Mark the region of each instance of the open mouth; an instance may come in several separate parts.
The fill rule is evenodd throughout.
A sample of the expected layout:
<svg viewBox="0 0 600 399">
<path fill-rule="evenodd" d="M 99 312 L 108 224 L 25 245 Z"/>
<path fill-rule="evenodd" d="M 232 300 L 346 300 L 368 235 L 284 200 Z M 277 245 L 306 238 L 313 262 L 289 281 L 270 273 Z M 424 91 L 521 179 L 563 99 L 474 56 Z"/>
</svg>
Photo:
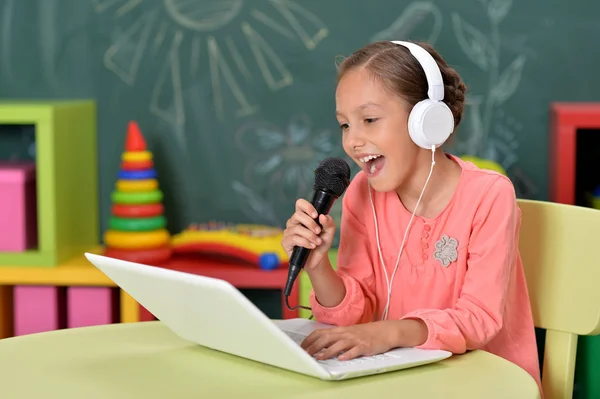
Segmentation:
<svg viewBox="0 0 600 399">
<path fill-rule="evenodd" d="M 379 174 L 383 168 L 385 163 L 385 156 L 376 154 L 369 155 L 359 158 L 361 168 L 362 168 L 369 177 L 373 177 Z"/>
</svg>

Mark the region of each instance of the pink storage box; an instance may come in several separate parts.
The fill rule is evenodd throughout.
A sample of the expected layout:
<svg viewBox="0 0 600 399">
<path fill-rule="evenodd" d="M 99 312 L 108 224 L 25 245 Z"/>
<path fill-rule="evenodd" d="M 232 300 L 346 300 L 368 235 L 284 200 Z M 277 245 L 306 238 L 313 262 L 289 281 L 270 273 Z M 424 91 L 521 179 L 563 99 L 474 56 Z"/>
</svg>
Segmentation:
<svg viewBox="0 0 600 399">
<path fill-rule="evenodd" d="M 118 322 L 118 314 L 119 302 L 118 297 L 119 291 L 112 287 L 67 287 L 67 327 L 71 328 L 110 324 Z"/>
<path fill-rule="evenodd" d="M 37 247 L 37 214 L 36 183 L 36 172 L 35 163 L 12 163 L 0 162 L 0 252 L 20 252 Z"/>
<path fill-rule="evenodd" d="M 66 297 L 64 287 L 42 286 L 14 286 L 14 335 L 18 336 L 62 329 L 66 327 Z"/>
</svg>

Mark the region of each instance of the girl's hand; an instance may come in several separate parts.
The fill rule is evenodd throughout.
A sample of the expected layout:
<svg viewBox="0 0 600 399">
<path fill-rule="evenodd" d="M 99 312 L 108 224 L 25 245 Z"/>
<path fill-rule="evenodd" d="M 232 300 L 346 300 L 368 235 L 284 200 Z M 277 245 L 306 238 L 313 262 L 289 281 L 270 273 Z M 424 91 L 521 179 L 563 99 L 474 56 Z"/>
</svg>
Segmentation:
<svg viewBox="0 0 600 399">
<path fill-rule="evenodd" d="M 428 330 L 425 324 L 418 320 L 388 320 L 343 327 L 338 327 L 316 330 L 306 337 L 300 346 L 306 350 L 308 354 L 313 355 L 319 360 L 329 359 L 336 356 L 340 360 L 350 360 L 362 356 L 370 356 L 383 353 L 398 347 L 408 347 L 417 346 L 425 342 Z"/>
<path fill-rule="evenodd" d="M 305 269 L 309 269 L 317 267 L 323 260 L 327 258 L 327 254 L 332 244 L 335 232 L 335 224 L 332 217 L 327 215 L 319 215 L 319 222 L 322 228 L 313 220 L 317 217 L 317 212 L 311 203 L 303 199 L 299 199 L 296 203 L 296 208 L 295 212 L 287 222 L 286 227 L 283 233 L 282 246 L 289 258 L 291 255 L 295 246 L 304 247 L 312 250 L 305 264 Z"/>
</svg>

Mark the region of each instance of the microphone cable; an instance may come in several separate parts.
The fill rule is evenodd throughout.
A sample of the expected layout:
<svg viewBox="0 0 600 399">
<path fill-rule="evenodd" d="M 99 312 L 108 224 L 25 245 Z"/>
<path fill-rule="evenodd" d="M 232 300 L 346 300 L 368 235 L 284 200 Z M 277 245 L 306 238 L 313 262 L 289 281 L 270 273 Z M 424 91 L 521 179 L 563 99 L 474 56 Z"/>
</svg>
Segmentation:
<svg viewBox="0 0 600 399">
<path fill-rule="evenodd" d="M 300 305 L 297 305 L 293 307 L 290 306 L 289 301 L 289 297 L 288 295 L 284 295 L 285 300 L 285 304 L 288 309 L 292 311 L 294 311 L 298 309 L 302 309 L 306 310 L 311 311 L 311 316 L 310 314 L 309 320 L 312 320 L 314 316 L 312 313 L 312 309 L 309 307 L 304 306 Z"/>
</svg>

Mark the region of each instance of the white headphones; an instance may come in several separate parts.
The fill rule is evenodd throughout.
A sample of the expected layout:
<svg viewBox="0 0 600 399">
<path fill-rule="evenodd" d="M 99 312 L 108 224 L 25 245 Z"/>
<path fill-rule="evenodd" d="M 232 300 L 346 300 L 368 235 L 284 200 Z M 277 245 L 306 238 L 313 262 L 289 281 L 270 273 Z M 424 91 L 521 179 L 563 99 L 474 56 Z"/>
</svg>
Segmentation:
<svg viewBox="0 0 600 399">
<path fill-rule="evenodd" d="M 390 306 L 393 282 L 397 271 L 408 233 L 416 212 L 432 174 L 435 163 L 435 149 L 443 144 L 454 130 L 454 117 L 448 106 L 442 101 L 444 96 L 444 83 L 438 65 L 430 54 L 423 48 L 413 43 L 400 41 L 392 41 L 392 43 L 405 46 L 417 60 L 424 70 L 428 84 L 428 98 L 416 104 L 411 111 L 408 121 L 408 128 L 411 139 L 420 147 L 432 151 L 431 168 L 405 231 L 392 275 L 389 279 L 381 248 L 379 236 L 377 216 L 370 186 L 368 188 L 369 197 L 374 219 L 375 230 L 378 252 L 386 281 L 387 289 L 387 299 L 381 320 L 387 320 Z"/>
<path fill-rule="evenodd" d="M 440 70 L 435 60 L 428 51 L 416 44 L 410 42 L 400 41 L 393 41 L 391 42 L 406 47 L 417 60 L 419 62 L 425 73 L 428 84 L 428 98 L 416 104 L 411 111 L 408 121 L 408 128 L 411 139 L 420 147 L 426 149 L 430 149 L 434 146 L 439 147 L 447 140 L 454 130 L 454 118 L 452 113 L 448 106 L 442 101 L 444 97 L 444 85 Z"/>
</svg>

